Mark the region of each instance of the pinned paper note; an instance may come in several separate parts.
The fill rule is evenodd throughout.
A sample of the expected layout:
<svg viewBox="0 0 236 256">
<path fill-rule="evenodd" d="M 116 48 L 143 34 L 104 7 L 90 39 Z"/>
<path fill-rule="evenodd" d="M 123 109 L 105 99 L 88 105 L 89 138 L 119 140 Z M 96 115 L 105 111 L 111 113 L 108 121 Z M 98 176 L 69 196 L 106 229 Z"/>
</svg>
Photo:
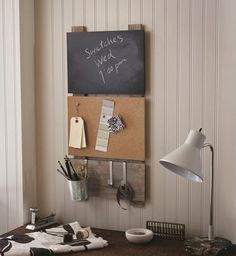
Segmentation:
<svg viewBox="0 0 236 256">
<path fill-rule="evenodd" d="M 113 113 L 114 106 L 114 102 L 109 100 L 103 100 L 103 103 L 100 118 L 99 127 L 97 137 L 96 145 L 95 149 L 99 151 L 106 152 L 107 152 L 108 147 L 109 135 L 108 125 L 107 121 L 112 117 Z"/>
<path fill-rule="evenodd" d="M 81 149 L 82 148 L 86 148 L 86 140 L 84 124 L 84 120 L 80 117 L 72 117 L 70 121 L 70 130 L 69 143 L 69 147 L 77 148 Z"/>
</svg>

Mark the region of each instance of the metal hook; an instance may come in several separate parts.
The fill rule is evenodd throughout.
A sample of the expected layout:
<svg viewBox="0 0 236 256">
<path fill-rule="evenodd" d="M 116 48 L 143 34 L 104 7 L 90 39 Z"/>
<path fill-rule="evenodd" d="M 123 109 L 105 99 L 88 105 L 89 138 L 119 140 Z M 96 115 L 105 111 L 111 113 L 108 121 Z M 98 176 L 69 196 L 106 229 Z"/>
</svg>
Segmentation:
<svg viewBox="0 0 236 256">
<path fill-rule="evenodd" d="M 108 178 L 107 183 L 109 186 L 113 186 L 113 162 L 111 161 L 109 161 L 109 180 Z"/>
<path fill-rule="evenodd" d="M 122 187 L 123 186 L 127 184 L 127 162 L 123 162 L 123 180 L 121 182 Z"/>
</svg>

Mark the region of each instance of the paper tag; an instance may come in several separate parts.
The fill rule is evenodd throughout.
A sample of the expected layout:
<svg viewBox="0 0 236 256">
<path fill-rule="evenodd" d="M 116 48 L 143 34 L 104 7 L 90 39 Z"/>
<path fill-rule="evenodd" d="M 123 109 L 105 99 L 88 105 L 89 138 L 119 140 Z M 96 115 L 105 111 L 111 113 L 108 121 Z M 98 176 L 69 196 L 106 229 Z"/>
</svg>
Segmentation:
<svg viewBox="0 0 236 256">
<path fill-rule="evenodd" d="M 70 134 L 69 143 L 69 147 L 72 147 L 81 149 L 82 148 L 86 148 L 86 142 L 84 124 L 84 120 L 80 117 L 72 117 L 70 121 Z"/>
<path fill-rule="evenodd" d="M 100 118 L 99 127 L 98 131 L 96 144 L 95 149 L 99 151 L 106 152 L 107 152 L 109 138 L 109 134 L 108 125 L 107 121 L 112 117 L 113 113 L 114 106 L 114 102 L 109 100 L 103 100 L 103 103 Z"/>
<path fill-rule="evenodd" d="M 85 131 L 84 126 L 84 122 L 83 120 L 83 124 L 82 135 L 82 148 L 86 148 L 86 142 Z"/>
</svg>

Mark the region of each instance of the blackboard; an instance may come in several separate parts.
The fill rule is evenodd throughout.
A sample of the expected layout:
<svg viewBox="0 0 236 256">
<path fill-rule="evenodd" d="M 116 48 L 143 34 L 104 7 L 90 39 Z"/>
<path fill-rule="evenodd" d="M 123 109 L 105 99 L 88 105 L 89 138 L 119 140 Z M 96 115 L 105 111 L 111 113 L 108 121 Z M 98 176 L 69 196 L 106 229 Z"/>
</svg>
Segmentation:
<svg viewBox="0 0 236 256">
<path fill-rule="evenodd" d="M 75 94 L 121 94 L 144 95 L 145 91 L 144 62 L 144 30 L 139 30 L 137 31 L 115 31 L 93 32 L 71 32 L 67 33 L 67 47 L 68 69 L 68 92 Z"/>
</svg>

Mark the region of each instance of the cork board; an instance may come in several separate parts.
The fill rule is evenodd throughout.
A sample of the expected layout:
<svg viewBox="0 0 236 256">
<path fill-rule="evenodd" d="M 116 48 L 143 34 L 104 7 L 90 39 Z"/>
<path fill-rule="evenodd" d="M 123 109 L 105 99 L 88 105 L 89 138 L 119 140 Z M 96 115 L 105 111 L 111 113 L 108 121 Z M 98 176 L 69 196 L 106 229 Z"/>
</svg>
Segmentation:
<svg viewBox="0 0 236 256">
<path fill-rule="evenodd" d="M 83 96 L 68 96 L 68 134 L 70 130 L 70 119 L 77 116 L 76 106 L 79 104 L 78 111 L 78 115 L 84 119 L 85 123 L 85 128 L 87 147 L 84 149 L 78 149 L 69 147 L 68 151 L 69 155 L 79 156 L 96 157 L 119 159 L 136 160 L 145 161 L 145 99 L 142 97 L 99 97 L 91 96 L 87 97 Z M 103 99 L 111 100 L 115 103 L 113 115 L 120 114 L 126 126 L 124 130 L 116 134 L 110 134 L 108 148 L 108 152 L 103 152 L 95 150 L 96 141 L 102 105 Z"/>
</svg>

